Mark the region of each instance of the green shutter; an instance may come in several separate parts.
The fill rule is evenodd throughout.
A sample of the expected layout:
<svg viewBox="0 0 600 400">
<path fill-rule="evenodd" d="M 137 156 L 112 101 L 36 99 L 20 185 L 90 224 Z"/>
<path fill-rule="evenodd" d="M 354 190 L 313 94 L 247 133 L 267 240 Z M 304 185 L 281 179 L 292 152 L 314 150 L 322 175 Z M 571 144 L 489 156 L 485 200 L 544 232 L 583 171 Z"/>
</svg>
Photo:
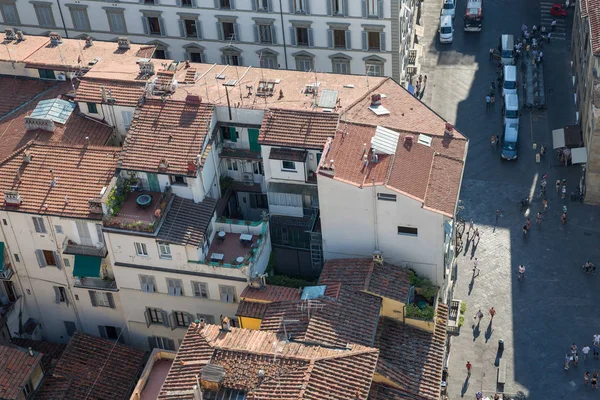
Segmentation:
<svg viewBox="0 0 600 400">
<path fill-rule="evenodd" d="M 322 153 L 317 153 L 317 165 L 319 165 L 322 155 Z"/>
<path fill-rule="evenodd" d="M 160 192 L 160 186 L 157 174 L 148 173 L 147 175 L 149 186 L 149 190 L 152 192 Z"/>
<path fill-rule="evenodd" d="M 230 131 L 230 140 L 233 142 L 237 142 L 237 137 L 238 139 L 236 128 L 234 127 L 229 127 Z"/>
<path fill-rule="evenodd" d="M 250 150 L 260 152 L 261 148 L 260 144 L 258 144 L 259 130 L 257 129 L 248 129 L 249 142 Z"/>
</svg>

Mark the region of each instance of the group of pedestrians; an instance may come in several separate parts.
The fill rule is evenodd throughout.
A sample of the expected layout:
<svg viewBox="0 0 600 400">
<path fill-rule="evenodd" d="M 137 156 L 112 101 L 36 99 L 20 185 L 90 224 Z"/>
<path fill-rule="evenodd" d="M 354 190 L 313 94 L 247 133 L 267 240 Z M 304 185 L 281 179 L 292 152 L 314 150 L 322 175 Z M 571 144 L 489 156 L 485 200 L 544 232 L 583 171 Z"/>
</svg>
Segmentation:
<svg viewBox="0 0 600 400">
<path fill-rule="evenodd" d="M 584 361 L 587 360 L 590 351 L 592 351 L 593 359 L 596 360 L 600 360 L 600 334 L 593 334 L 593 340 L 592 347 L 586 345 L 580 350 Z M 576 367 L 579 365 L 579 353 L 577 345 L 574 342 L 570 347 L 569 351 L 565 356 L 565 363 L 564 370 L 568 371 L 571 366 Z M 598 389 L 599 374 L 598 370 L 594 370 L 591 374 L 590 371 L 585 371 L 584 376 L 584 386 L 590 386 L 594 389 Z"/>
<path fill-rule="evenodd" d="M 414 96 L 420 99 L 422 99 L 425 89 L 427 82 L 427 75 L 419 75 L 417 79 L 417 81 L 415 85 L 415 91 Z"/>
</svg>

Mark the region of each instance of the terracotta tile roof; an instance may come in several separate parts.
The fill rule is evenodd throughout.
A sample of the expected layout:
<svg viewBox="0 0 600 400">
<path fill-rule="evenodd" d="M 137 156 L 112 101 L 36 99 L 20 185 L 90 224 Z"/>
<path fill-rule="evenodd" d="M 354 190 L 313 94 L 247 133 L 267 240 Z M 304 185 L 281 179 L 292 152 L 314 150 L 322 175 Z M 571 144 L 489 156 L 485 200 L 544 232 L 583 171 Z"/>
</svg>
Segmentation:
<svg viewBox="0 0 600 400">
<path fill-rule="evenodd" d="M 35 143 L 25 146 L 0 163 L 0 193 L 4 198 L 5 190 L 17 190 L 23 201 L 19 207 L 9 206 L 2 204 L 3 209 L 17 210 L 24 212 L 84 218 L 100 219 L 101 215 L 90 214 L 88 200 L 99 197 L 103 187 L 107 186 L 114 174 L 120 149 L 118 148 L 90 146 L 86 148 L 82 146 L 52 145 Z M 26 150 L 32 158 L 30 162 L 24 162 L 23 155 Z M 51 169 L 56 183 L 52 185 Z M 20 173 L 20 179 L 16 172 Z"/>
<path fill-rule="evenodd" d="M 410 396 L 400 397 L 393 397 L 379 396 L 377 391 L 370 396 L 370 400 L 380 400 L 389 398 L 435 400 L 439 399 L 444 356 L 446 346 L 448 309 L 446 304 L 439 303 L 437 310 L 436 325 L 433 333 L 418 329 L 386 317 L 381 317 L 377 331 L 375 346 L 381 351 L 377 367 L 377 372 L 402 387 Z"/>
<path fill-rule="evenodd" d="M 374 264 L 371 259 L 332 259 L 326 261 L 321 272 L 318 283 L 320 285 L 329 285 L 335 283 L 340 283 L 345 287 L 351 288 L 360 292 L 365 289 L 366 282 L 373 270 Z"/>
<path fill-rule="evenodd" d="M 52 372 L 58 360 L 66 348 L 65 344 L 54 343 L 43 341 L 16 338 L 11 340 L 11 343 L 15 345 L 26 349 L 30 347 L 37 352 L 42 353 L 42 363 L 45 373 Z"/>
<path fill-rule="evenodd" d="M 213 111 L 213 106 L 204 104 L 198 105 L 188 104 L 184 101 L 149 99 L 137 109 L 124 144 L 123 154 L 120 161 L 120 167 L 126 169 L 150 172 L 158 172 L 170 174 L 187 175 L 189 163 L 196 163 L 198 155 L 202 153 L 205 140 Z M 165 160 L 169 166 L 165 169 L 159 169 L 160 160 Z"/>
<path fill-rule="evenodd" d="M 300 162 L 305 162 L 307 157 L 307 152 L 303 150 L 298 150 L 282 148 L 271 148 L 270 150 L 269 159 L 274 160 L 284 160 Z"/>
<path fill-rule="evenodd" d="M 220 157 L 223 158 L 241 159 L 248 160 L 257 160 L 261 159 L 261 154 L 260 152 L 247 149 L 227 148 L 225 147 L 221 149 Z"/>
<path fill-rule="evenodd" d="M 41 390 L 35 399 L 42 400 L 57 400 L 56 392 L 65 393 L 63 399 L 81 399 L 85 398 L 96 399 L 128 399 L 143 364 L 144 353 L 120 344 L 116 344 L 111 341 L 76 332 L 69 342 L 54 371 L 54 379 L 45 380 Z"/>
<path fill-rule="evenodd" d="M 181 198 L 176 195 L 171 205 L 157 235 L 157 239 L 177 244 L 198 247 L 202 246 L 204 242 L 204 236 L 215 212 L 217 201 L 206 196 L 201 203 L 196 203 L 192 200 Z"/>
<path fill-rule="evenodd" d="M 30 356 L 27 350 L 10 346 L 0 346 L 0 358 L 2 365 L 0 369 L 0 398 L 5 399 L 14 399 L 18 398 L 22 388 L 25 384 L 36 367 L 42 361 L 42 354 L 34 353 L 34 356 Z"/>
<path fill-rule="evenodd" d="M 600 0 L 587 0 L 587 7 L 588 15 L 590 26 L 590 36 L 592 51 L 595 56 L 600 56 Z"/>
<path fill-rule="evenodd" d="M 113 99 L 115 105 L 130 107 L 135 107 L 144 93 L 145 82 L 122 82 L 106 80 L 97 80 L 84 76 L 81 80 L 76 92 L 75 101 L 80 102 L 90 102 L 99 104 L 104 103 L 102 95 L 102 87 L 104 87 L 107 97 Z"/>
<path fill-rule="evenodd" d="M 39 95 L 56 85 L 56 82 L 45 81 L 34 79 L 27 79 L 12 77 L 0 77 L 0 91 L 4 94 L 0 99 L 0 118 L 3 117 L 8 113 L 23 105 L 34 97 Z"/>
<path fill-rule="evenodd" d="M 385 263 L 384 264 L 374 263 L 372 272 L 368 279 L 366 290 L 371 293 L 405 303 L 408 298 L 408 293 L 410 286 L 410 272 L 408 269 Z"/>
<path fill-rule="evenodd" d="M 348 133 L 338 132 L 326 149 L 318 172 L 323 178 L 328 177 L 360 187 L 375 185 L 383 185 L 392 190 L 421 202 L 424 207 L 448 216 L 453 216 L 462 179 L 467 143 L 459 134 L 451 138 L 447 136 L 429 136 L 432 142 L 430 146 L 418 142 L 419 135 L 405 132 L 398 132 L 399 138 L 395 153 L 391 155 L 378 154 L 378 163 L 370 162 L 372 156 L 371 139 L 376 135 L 377 127 L 369 125 L 359 125 L 349 123 L 343 127 Z M 365 154 L 367 155 L 367 165 L 362 161 Z M 409 135 L 413 140 L 406 139 Z"/>
<path fill-rule="evenodd" d="M 240 296 L 241 299 L 252 301 L 269 302 L 273 302 L 289 300 L 299 300 L 301 296 L 301 293 L 298 289 L 287 287 L 272 285 L 266 285 L 259 289 L 248 286 L 243 291 Z"/>
<path fill-rule="evenodd" d="M 259 400 L 300 399 L 321 400 L 325 398 L 333 400 L 348 400 L 351 393 L 353 400 L 366 399 L 379 352 L 375 349 L 353 344 L 349 349 L 334 349 L 295 342 L 287 342 L 274 333 L 262 331 L 232 328 L 227 332 L 221 331 L 220 326 L 212 325 L 200 326 L 193 323 L 188 330 L 160 392 L 159 399 L 194 399 L 193 387 L 197 382 L 196 378 L 207 363 L 222 367 L 224 376 L 221 387 L 247 391 L 247 400 Z M 259 381 L 257 370 L 265 371 L 264 377 Z M 275 342 L 277 355 L 273 358 Z"/>
<path fill-rule="evenodd" d="M 134 44 L 130 44 L 130 49 L 118 49 L 118 45 L 116 42 L 98 41 L 94 41 L 92 46 L 86 47 L 85 39 L 62 39 L 62 44 L 58 45 L 51 44 L 48 38 L 44 38 L 48 41 L 41 46 L 34 52 L 24 59 L 27 68 L 38 68 L 51 67 L 55 70 L 60 70 L 69 71 L 79 68 L 86 70 L 92 68 L 94 64 L 89 64 L 95 60 L 94 63 L 101 59 L 112 64 L 117 67 L 125 60 L 136 61 L 143 55 L 153 54 L 155 46 Z M 26 40 L 22 43 L 28 42 L 34 36 L 26 36 Z M 14 45 L 18 47 L 20 44 Z"/>
<path fill-rule="evenodd" d="M 339 114 L 335 113 L 327 113 L 307 111 L 300 111 L 280 109 L 271 109 L 266 111 L 264 117 L 261 127 L 259 139 L 259 143 L 267 145 L 282 146 L 321 150 L 325 144 L 328 137 L 334 137 L 338 124 Z"/>
<path fill-rule="evenodd" d="M 27 131 L 25 125 L 25 119 L 35 108 L 39 101 L 56 98 L 71 91 L 71 85 L 67 82 L 48 87 L 41 84 L 37 93 L 28 80 L 15 79 L 16 85 L 15 90 L 19 91 L 22 84 L 24 93 L 30 93 L 30 98 L 23 97 L 19 100 L 23 103 L 9 105 L 6 97 L 0 103 L 6 106 L 4 110 L 11 109 L 0 120 L 0 161 L 9 156 L 32 140 L 45 143 L 73 145 L 81 145 L 88 144 L 94 146 L 104 146 L 112 135 L 112 129 L 104 124 L 79 114 L 77 107 L 64 125 L 56 123 L 54 133 L 41 130 L 33 130 Z M 7 78 L 0 78 L 0 84 L 6 83 Z"/>
<path fill-rule="evenodd" d="M 264 302 L 246 301 L 242 300 L 239 304 L 236 314 L 236 316 L 246 317 L 253 318 L 261 319 L 263 318 L 268 307 L 269 303 Z"/>
<path fill-rule="evenodd" d="M 42 36 L 33 36 L 25 35 L 25 40 L 21 41 L 8 41 L 4 40 L 0 49 L 0 61 L 6 61 L 13 62 L 11 61 L 22 62 L 38 50 L 49 43 L 49 38 Z"/>
<path fill-rule="evenodd" d="M 280 334 L 286 332 L 291 339 L 298 340 L 304 340 L 309 322 L 309 316 L 306 310 L 302 310 L 302 303 L 296 299 L 289 301 L 280 301 L 269 304 L 262 318 L 260 329 L 262 331 L 268 331 Z M 284 327 L 284 320 L 292 322 L 286 322 Z"/>
</svg>

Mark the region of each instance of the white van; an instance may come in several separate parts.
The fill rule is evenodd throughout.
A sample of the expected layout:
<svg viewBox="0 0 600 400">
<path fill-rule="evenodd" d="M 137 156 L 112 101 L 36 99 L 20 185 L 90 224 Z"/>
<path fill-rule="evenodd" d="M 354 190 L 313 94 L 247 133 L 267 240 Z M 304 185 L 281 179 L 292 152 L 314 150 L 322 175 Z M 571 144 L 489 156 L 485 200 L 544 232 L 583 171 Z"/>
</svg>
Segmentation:
<svg viewBox="0 0 600 400">
<path fill-rule="evenodd" d="M 452 17 L 449 15 L 443 15 L 440 17 L 440 21 L 439 38 L 441 43 L 453 43 L 453 33 L 454 29 L 453 28 Z"/>
<path fill-rule="evenodd" d="M 518 124 L 514 123 L 508 123 L 505 127 L 503 138 L 503 142 L 501 154 L 501 158 L 508 160 L 513 160 L 517 158 L 518 127 Z"/>
<path fill-rule="evenodd" d="M 506 65 L 514 65 L 514 39 L 513 35 L 507 34 L 502 34 L 500 40 L 501 62 Z"/>
<path fill-rule="evenodd" d="M 504 124 L 507 125 L 512 123 L 519 124 L 519 102 L 517 94 L 504 94 Z"/>
<path fill-rule="evenodd" d="M 513 65 L 505 65 L 504 68 L 503 94 L 517 94 L 517 67 Z"/>
</svg>

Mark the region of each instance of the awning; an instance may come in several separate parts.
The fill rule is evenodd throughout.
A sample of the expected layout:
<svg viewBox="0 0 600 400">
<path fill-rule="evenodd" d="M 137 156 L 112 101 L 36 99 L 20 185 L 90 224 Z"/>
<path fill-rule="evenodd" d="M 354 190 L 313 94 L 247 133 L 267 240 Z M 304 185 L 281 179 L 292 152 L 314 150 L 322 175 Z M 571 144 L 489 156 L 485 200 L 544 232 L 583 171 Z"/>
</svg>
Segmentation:
<svg viewBox="0 0 600 400">
<path fill-rule="evenodd" d="M 4 250 L 5 246 L 4 242 L 0 242 L 0 270 L 1 272 L 4 268 Z"/>
<path fill-rule="evenodd" d="M 75 263 L 73 272 L 73 276 L 78 277 L 100 277 L 101 259 L 100 257 L 87 256 L 79 255 L 75 255 Z"/>
<path fill-rule="evenodd" d="M 560 128 L 562 129 L 557 129 L 552 131 L 553 145 L 553 149 L 561 148 L 565 147 L 565 142 L 564 129 Z"/>
<path fill-rule="evenodd" d="M 578 164 L 587 163 L 587 148 L 585 147 L 578 147 L 580 148 L 575 148 L 571 149 L 571 158 L 572 164 Z"/>
</svg>

